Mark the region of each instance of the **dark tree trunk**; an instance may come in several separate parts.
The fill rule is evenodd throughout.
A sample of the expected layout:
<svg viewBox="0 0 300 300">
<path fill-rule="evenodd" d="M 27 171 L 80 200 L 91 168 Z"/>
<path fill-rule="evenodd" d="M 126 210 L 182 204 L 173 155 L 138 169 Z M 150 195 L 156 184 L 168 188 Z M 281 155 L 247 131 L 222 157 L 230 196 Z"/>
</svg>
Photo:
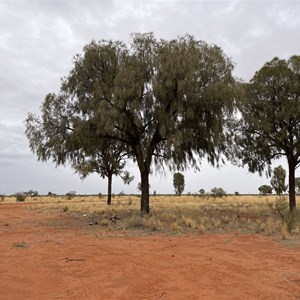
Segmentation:
<svg viewBox="0 0 300 300">
<path fill-rule="evenodd" d="M 108 179 L 108 192 L 107 201 L 107 205 L 111 205 L 111 201 L 112 187 L 112 176 L 111 173 L 108 177 L 107 175 Z"/>
<path fill-rule="evenodd" d="M 141 171 L 141 215 L 148 214 L 149 214 L 150 210 L 149 203 L 149 170 L 144 170 L 146 171 Z"/>
<path fill-rule="evenodd" d="M 289 204 L 290 210 L 292 210 L 296 208 L 296 204 L 295 189 L 295 164 L 292 160 L 288 160 L 289 174 Z"/>
</svg>

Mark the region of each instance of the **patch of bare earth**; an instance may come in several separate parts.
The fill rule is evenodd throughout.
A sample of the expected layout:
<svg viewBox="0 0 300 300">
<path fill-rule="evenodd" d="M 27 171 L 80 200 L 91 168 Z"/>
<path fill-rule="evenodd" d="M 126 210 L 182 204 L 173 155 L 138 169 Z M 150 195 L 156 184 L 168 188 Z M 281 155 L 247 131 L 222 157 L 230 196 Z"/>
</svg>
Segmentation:
<svg viewBox="0 0 300 300">
<path fill-rule="evenodd" d="M 110 233 L 99 231 L 96 238 L 94 228 L 93 234 L 89 234 L 89 228 L 83 222 L 79 224 L 75 217 L 52 213 L 44 213 L 28 210 L 24 204 L 2 204 L 0 208 L 0 269 L 1 273 L 0 288 L 0 299 L 24 300 L 57 299 L 261 299 L 300 299 L 300 247 L 288 248 L 269 238 L 259 235 L 250 235 L 234 233 L 197 236 L 164 236 L 160 235 L 142 236 L 124 236 L 120 233 Z"/>
</svg>

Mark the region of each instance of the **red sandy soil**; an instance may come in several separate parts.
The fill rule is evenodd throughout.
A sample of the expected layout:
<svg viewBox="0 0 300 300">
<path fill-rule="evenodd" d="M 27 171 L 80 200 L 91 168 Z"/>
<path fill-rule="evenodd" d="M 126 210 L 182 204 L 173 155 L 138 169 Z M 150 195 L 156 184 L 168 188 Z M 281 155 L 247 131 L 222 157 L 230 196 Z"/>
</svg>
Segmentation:
<svg viewBox="0 0 300 300">
<path fill-rule="evenodd" d="M 0 212 L 0 299 L 24 300 L 65 299 L 214 299 L 285 299 L 300 299 L 300 247 L 288 247 L 262 235 L 249 235 L 236 233 L 214 234 L 199 236 L 164 236 L 160 235 L 142 236 L 124 236 L 120 233 L 106 233 L 99 227 L 87 225 L 83 217 L 67 216 L 66 214 L 42 213 L 26 209 L 26 205 L 14 204 L 1 204 Z"/>
</svg>

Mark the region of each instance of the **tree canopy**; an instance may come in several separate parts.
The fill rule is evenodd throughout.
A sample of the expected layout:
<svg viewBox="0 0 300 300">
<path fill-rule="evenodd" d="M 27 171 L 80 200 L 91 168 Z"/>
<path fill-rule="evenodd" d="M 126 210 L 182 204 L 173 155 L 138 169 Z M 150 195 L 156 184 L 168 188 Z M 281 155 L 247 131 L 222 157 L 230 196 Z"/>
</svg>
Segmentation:
<svg viewBox="0 0 300 300">
<path fill-rule="evenodd" d="M 286 172 L 280 164 L 278 167 L 274 168 L 273 173 L 273 175 L 271 179 L 271 185 L 277 195 L 280 195 L 287 190 L 287 186 L 285 183 L 286 176 Z"/>
<path fill-rule="evenodd" d="M 235 81 L 231 74 L 234 65 L 220 48 L 195 39 L 189 35 L 169 41 L 156 39 L 152 34 L 133 34 L 129 46 L 119 41 L 93 41 L 84 48 L 83 53 L 74 56 L 74 67 L 63 81 L 59 95 L 49 94 L 44 101 L 41 119 L 34 123 L 32 117 L 27 120 L 27 134 L 32 150 L 36 152 L 39 158 L 46 159 L 53 158 L 58 165 L 69 159 L 75 162 L 82 148 L 89 149 L 90 144 L 84 136 L 93 136 L 94 147 L 102 144 L 102 140 L 117 141 L 120 145 L 121 152 L 137 163 L 140 172 L 142 193 L 141 200 L 141 213 L 149 213 L 149 174 L 154 166 L 158 168 L 166 166 L 182 170 L 190 165 L 197 167 L 200 159 L 206 157 L 211 164 L 218 165 L 222 154 L 226 154 L 227 148 L 226 143 L 231 134 L 225 130 L 234 108 Z"/>
<path fill-rule="evenodd" d="M 290 209 L 296 208 L 295 191 L 295 169 L 299 166 L 300 160 L 300 56 L 293 56 L 287 60 L 276 58 L 265 64 L 260 70 L 256 72 L 250 83 L 244 84 L 245 92 L 245 98 L 241 108 L 241 118 L 236 127 L 236 143 L 239 147 L 235 153 L 240 160 L 242 165 L 248 165 L 249 171 L 254 172 L 258 171 L 260 174 L 265 170 L 270 176 L 272 161 L 282 156 L 286 157 L 289 169 L 289 197 Z"/>
<path fill-rule="evenodd" d="M 77 162 L 73 163 L 73 167 L 80 175 L 82 179 L 86 178 L 90 173 L 97 173 L 103 178 L 107 177 L 108 181 L 107 204 L 110 205 L 112 196 L 112 179 L 113 175 L 118 176 L 122 178 L 125 184 L 129 184 L 135 178 L 129 174 L 129 172 L 124 170 L 126 163 L 125 158 L 126 154 L 122 150 L 121 145 L 117 141 L 105 139 L 100 146 L 96 142 L 92 144 L 93 146 L 98 145 L 95 148 L 90 146 L 88 149 L 88 152 L 84 151 L 81 152 L 81 156 L 77 158 Z"/>
<path fill-rule="evenodd" d="M 258 189 L 260 193 L 261 194 L 266 195 L 268 194 L 272 194 L 273 189 L 272 188 L 270 185 L 261 185 Z"/>
<path fill-rule="evenodd" d="M 181 195 L 184 190 L 185 185 L 185 181 L 184 176 L 182 173 L 178 172 L 173 174 L 173 185 L 175 190 L 175 194 L 179 196 Z"/>
</svg>

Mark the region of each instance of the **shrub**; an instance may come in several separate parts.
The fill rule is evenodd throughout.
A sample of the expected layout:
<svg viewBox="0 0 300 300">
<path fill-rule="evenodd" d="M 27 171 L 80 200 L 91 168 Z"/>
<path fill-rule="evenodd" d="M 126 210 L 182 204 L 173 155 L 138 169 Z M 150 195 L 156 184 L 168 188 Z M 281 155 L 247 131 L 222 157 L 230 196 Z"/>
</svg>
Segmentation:
<svg viewBox="0 0 300 300">
<path fill-rule="evenodd" d="M 71 191 L 67 193 L 66 192 L 67 199 L 70 200 L 76 196 L 76 192 L 75 191 Z"/>
<path fill-rule="evenodd" d="M 235 194 L 237 197 L 239 194 L 239 192 L 236 191 Z"/>
<path fill-rule="evenodd" d="M 13 243 L 13 247 L 18 248 L 24 248 L 28 247 L 28 244 L 25 242 L 15 242 L 17 243 Z"/>
<path fill-rule="evenodd" d="M 285 227 L 289 233 L 291 233 L 296 232 L 298 228 L 300 225 L 300 212 L 294 208 L 291 212 L 289 209 L 289 205 L 287 199 L 283 196 L 279 196 L 274 203 L 275 204 L 269 204 L 270 208 L 272 209 L 273 213 L 280 217 L 281 221 L 282 221 L 282 225 L 285 225 Z"/>
<path fill-rule="evenodd" d="M 5 195 L 4 194 L 0 194 L 0 202 L 3 202 L 5 197 Z"/>
<path fill-rule="evenodd" d="M 19 192 L 15 194 L 16 200 L 18 202 L 24 202 L 26 198 L 25 194 L 21 192 Z"/>
<path fill-rule="evenodd" d="M 226 196 L 226 194 L 225 190 L 221 188 L 216 188 L 216 187 L 212 189 L 211 192 L 211 196 L 215 198 L 219 197 L 222 198 L 224 196 Z"/>
<path fill-rule="evenodd" d="M 69 211 L 69 207 L 68 206 L 64 206 L 62 209 L 63 212 L 68 212 Z"/>
<path fill-rule="evenodd" d="M 125 196 L 125 195 L 124 191 L 122 191 L 118 194 L 118 198 L 119 197 Z"/>
</svg>

